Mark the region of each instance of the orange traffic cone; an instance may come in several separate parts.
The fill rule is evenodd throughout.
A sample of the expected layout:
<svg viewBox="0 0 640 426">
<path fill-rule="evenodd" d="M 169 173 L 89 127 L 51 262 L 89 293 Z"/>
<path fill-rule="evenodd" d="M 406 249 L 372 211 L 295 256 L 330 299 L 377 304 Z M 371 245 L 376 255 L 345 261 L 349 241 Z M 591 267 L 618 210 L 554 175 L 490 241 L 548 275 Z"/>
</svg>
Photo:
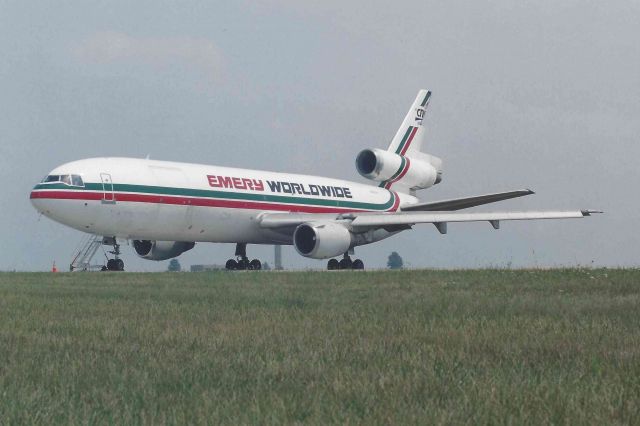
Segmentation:
<svg viewBox="0 0 640 426">
<path fill-rule="evenodd" d="M 54 273 L 58 272 L 58 270 L 56 266 L 55 262 L 54 260 L 52 268 L 52 272 Z"/>
</svg>

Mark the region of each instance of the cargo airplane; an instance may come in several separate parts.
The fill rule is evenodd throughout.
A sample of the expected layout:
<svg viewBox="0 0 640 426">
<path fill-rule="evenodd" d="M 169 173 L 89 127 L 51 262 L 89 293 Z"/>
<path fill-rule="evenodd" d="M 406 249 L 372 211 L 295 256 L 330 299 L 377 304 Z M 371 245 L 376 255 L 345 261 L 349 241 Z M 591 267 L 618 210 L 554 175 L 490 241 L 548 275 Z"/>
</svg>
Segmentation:
<svg viewBox="0 0 640 426">
<path fill-rule="evenodd" d="M 133 158 L 95 158 L 71 162 L 57 167 L 33 188 L 30 196 L 33 206 L 42 214 L 58 222 L 78 230 L 103 237 L 103 243 L 114 247 L 114 258 L 107 261 L 107 270 L 124 270 L 124 263 L 120 257 L 119 241 L 130 240 L 136 253 L 144 259 L 163 260 L 173 258 L 194 247 L 196 242 L 236 243 L 235 257 L 226 262 L 227 269 L 261 269 L 261 261 L 248 259 L 246 244 L 293 245 L 300 255 L 315 259 L 328 259 L 327 269 L 364 269 L 363 260 L 351 258 L 355 247 L 376 242 L 423 223 L 433 223 L 440 233 L 447 233 L 447 223 L 486 221 L 498 230 L 500 221 L 515 220 L 581 218 L 595 212 L 589 210 L 509 212 L 459 212 L 472 207 L 532 194 L 528 189 L 431 202 L 425 202 L 416 197 L 416 192 L 440 183 L 442 179 L 442 162 L 440 158 L 421 152 L 424 139 L 423 120 L 432 93 L 421 89 L 387 149 L 365 149 L 358 154 L 355 163 L 358 173 L 376 184 L 370 185 L 322 177 Z"/>
</svg>

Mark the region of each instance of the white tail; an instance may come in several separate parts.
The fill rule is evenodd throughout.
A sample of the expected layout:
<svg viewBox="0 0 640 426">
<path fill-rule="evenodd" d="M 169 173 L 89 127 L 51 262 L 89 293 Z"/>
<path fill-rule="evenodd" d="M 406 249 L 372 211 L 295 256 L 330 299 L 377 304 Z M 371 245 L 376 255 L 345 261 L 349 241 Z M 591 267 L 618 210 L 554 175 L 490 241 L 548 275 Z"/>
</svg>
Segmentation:
<svg viewBox="0 0 640 426">
<path fill-rule="evenodd" d="M 399 155 L 404 155 L 414 151 L 419 152 L 423 143 L 424 135 L 424 130 L 422 126 L 423 121 L 431 96 L 431 92 L 424 89 L 421 89 L 418 94 L 387 150 Z"/>
</svg>

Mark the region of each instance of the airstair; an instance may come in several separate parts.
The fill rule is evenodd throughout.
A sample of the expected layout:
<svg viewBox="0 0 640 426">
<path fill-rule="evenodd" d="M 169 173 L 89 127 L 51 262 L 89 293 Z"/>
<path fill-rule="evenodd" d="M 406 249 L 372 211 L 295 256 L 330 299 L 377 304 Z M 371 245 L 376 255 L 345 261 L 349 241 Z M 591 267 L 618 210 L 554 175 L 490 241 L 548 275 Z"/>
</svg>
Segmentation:
<svg viewBox="0 0 640 426">
<path fill-rule="evenodd" d="M 100 270 L 105 266 L 102 264 L 90 264 L 103 243 L 103 237 L 101 236 L 91 234 L 82 239 L 77 249 L 74 251 L 75 255 L 70 265 L 70 271 L 89 271 Z"/>
</svg>

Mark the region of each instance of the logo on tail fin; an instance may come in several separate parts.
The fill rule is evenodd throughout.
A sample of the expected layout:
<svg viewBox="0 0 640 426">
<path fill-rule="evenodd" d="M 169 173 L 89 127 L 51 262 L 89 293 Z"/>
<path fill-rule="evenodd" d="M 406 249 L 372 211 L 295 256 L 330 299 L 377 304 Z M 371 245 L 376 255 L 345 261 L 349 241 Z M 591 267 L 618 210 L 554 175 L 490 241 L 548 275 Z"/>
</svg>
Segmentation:
<svg viewBox="0 0 640 426">
<path fill-rule="evenodd" d="M 425 112 L 430 100 L 431 95 L 431 91 L 427 91 L 419 106 L 416 109 L 416 115 L 415 120 L 417 124 L 422 125 L 423 117 L 424 119 Z"/>
</svg>

